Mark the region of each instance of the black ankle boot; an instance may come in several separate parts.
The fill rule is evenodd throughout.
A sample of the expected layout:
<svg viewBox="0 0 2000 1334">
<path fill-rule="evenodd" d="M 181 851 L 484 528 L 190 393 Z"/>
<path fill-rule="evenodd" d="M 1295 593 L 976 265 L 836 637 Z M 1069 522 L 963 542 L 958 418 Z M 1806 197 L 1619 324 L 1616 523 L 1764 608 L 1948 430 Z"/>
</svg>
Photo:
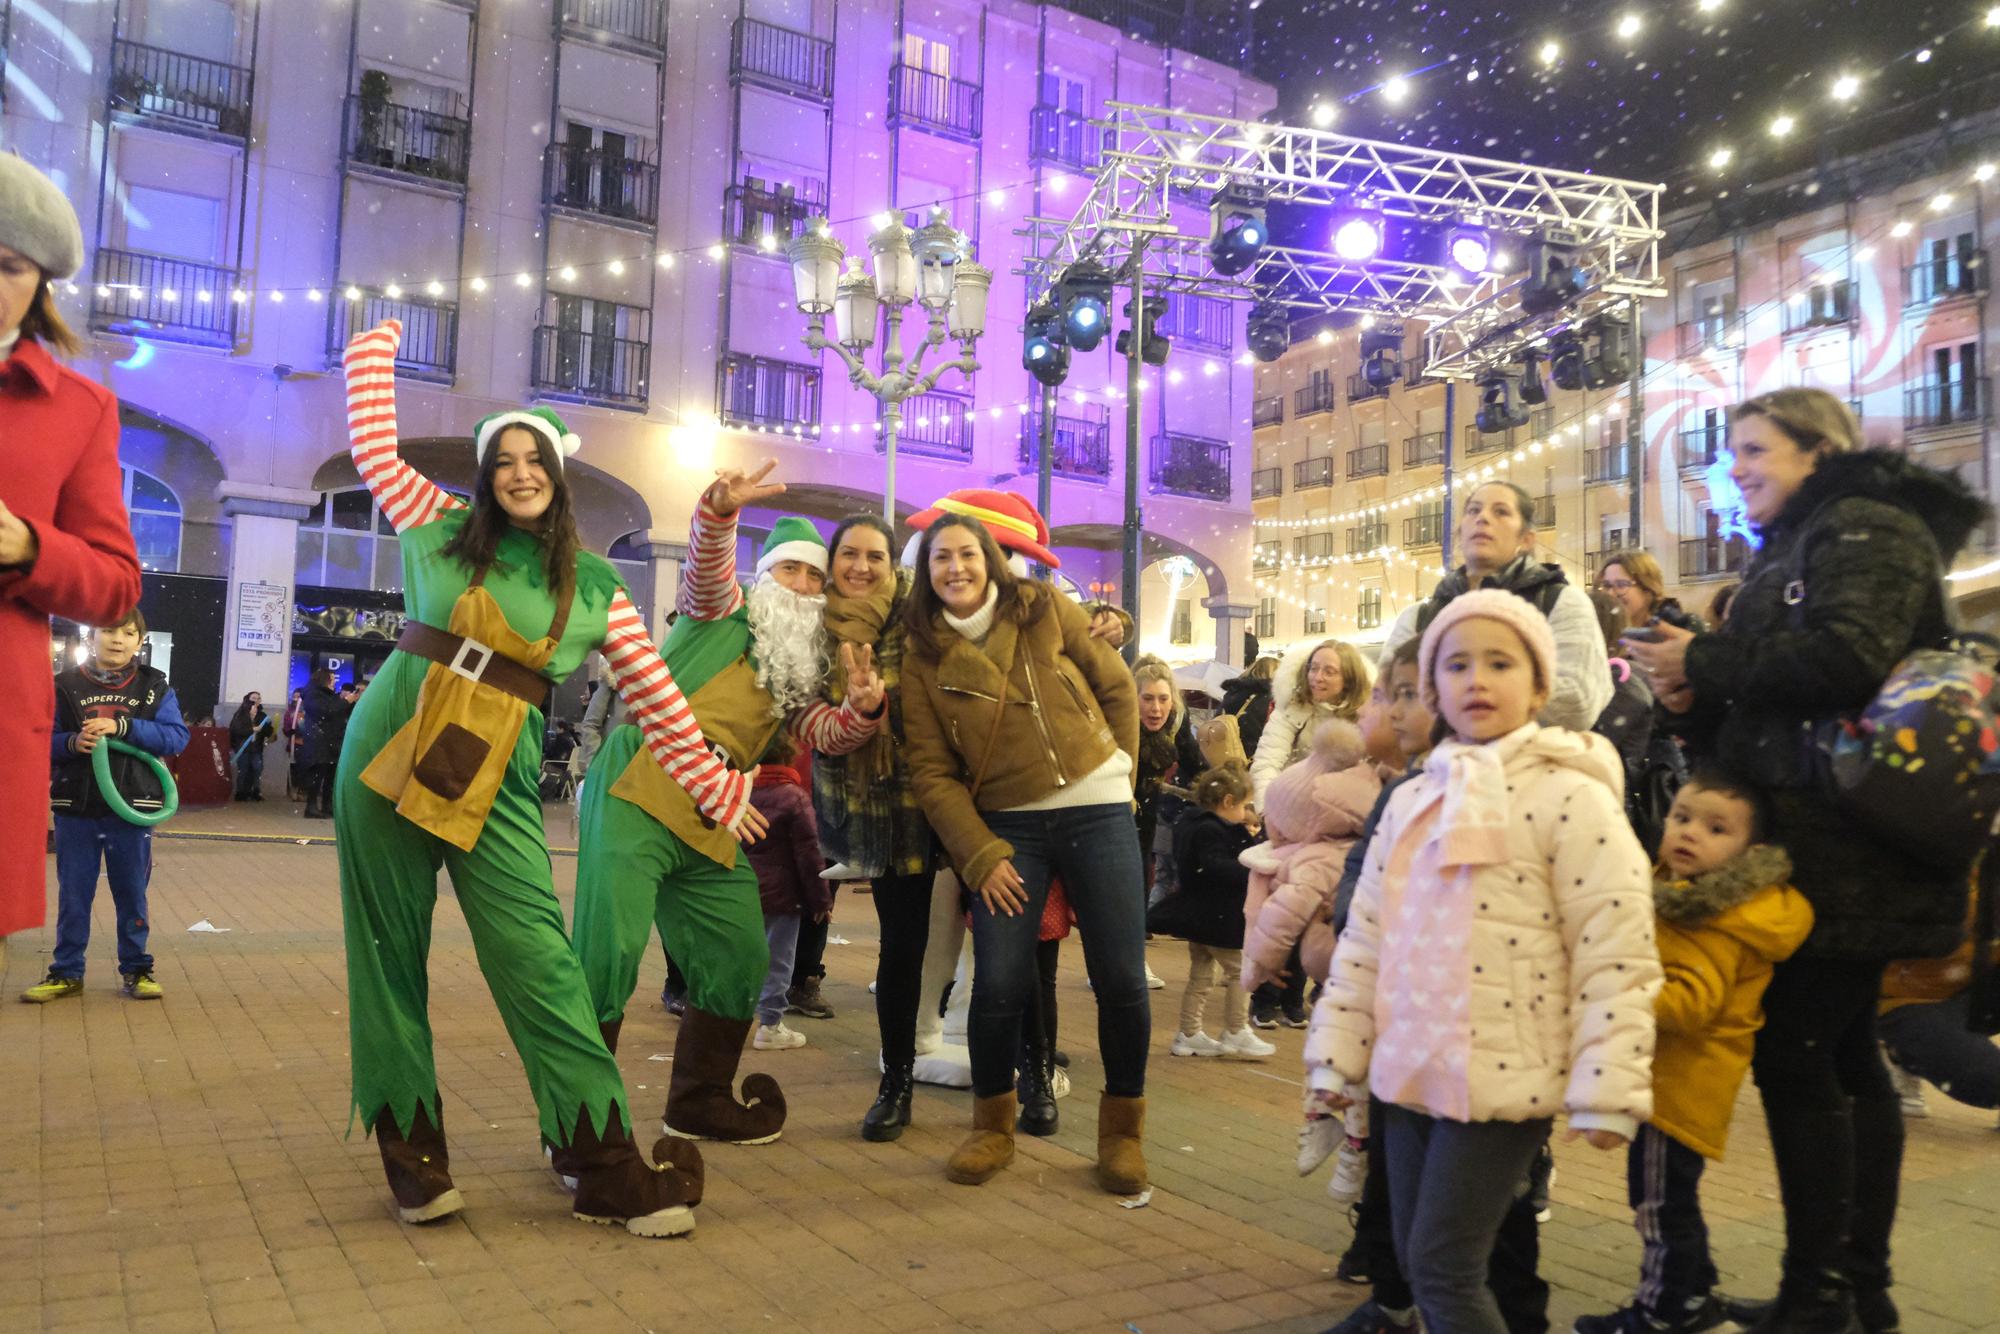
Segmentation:
<svg viewBox="0 0 2000 1334">
<path fill-rule="evenodd" d="M 1050 1136 L 1058 1132 L 1059 1116 L 1052 1080 L 1052 1064 L 1047 1046 L 1031 1042 L 1022 1057 L 1022 1065 L 1017 1078 L 1017 1093 L 1019 1105 L 1017 1132 L 1042 1137 Z"/>
<path fill-rule="evenodd" d="M 872 1142 L 889 1142 L 899 1138 L 904 1128 L 911 1123 L 911 1107 L 913 1076 L 913 1062 L 906 1061 L 888 1067 L 883 1074 L 876 1099 L 865 1115 L 861 1127 L 862 1138 Z"/>
<path fill-rule="evenodd" d="M 1788 1276 L 1783 1281 L 1777 1298 L 1756 1322 L 1748 1326 L 1749 1334 L 1862 1334 L 1863 1327 L 1857 1316 L 1854 1290 L 1846 1277 L 1835 1270 L 1814 1272 L 1809 1278 L 1798 1279 Z"/>
</svg>

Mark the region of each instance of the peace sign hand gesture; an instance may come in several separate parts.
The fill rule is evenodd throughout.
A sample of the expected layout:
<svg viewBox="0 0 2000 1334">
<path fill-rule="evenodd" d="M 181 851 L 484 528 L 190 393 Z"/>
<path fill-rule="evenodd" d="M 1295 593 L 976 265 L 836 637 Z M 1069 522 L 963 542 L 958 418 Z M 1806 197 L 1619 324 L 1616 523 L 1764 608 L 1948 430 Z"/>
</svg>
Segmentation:
<svg viewBox="0 0 2000 1334">
<path fill-rule="evenodd" d="M 846 697 L 852 709 L 865 716 L 872 717 L 880 711 L 885 693 L 884 683 L 875 670 L 872 646 L 843 643 L 840 647 L 840 663 L 847 683 Z"/>
<path fill-rule="evenodd" d="M 764 484 L 763 480 L 775 467 L 775 459 L 767 459 L 756 471 L 747 474 L 737 469 L 717 469 L 717 481 L 711 485 L 706 494 L 707 503 L 714 512 L 722 516 L 732 515 L 746 505 L 758 503 L 783 493 L 787 489 L 783 483 Z"/>
</svg>

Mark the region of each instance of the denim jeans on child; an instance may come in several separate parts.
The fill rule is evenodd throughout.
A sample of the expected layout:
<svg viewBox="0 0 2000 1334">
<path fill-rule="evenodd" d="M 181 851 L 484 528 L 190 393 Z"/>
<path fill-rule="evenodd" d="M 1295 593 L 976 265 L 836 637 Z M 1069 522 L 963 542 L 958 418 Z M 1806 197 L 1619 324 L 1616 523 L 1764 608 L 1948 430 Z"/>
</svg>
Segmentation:
<svg viewBox="0 0 2000 1334">
<path fill-rule="evenodd" d="M 150 831 L 113 815 L 84 817 L 55 816 L 55 833 L 59 897 L 55 946 L 49 970 L 53 976 L 82 979 L 101 859 L 114 901 L 120 973 L 151 971 L 154 960 L 146 950 L 149 932 L 147 892 L 151 866 Z"/>
<path fill-rule="evenodd" d="M 1650 1125 L 1642 1125 L 1628 1149 L 1628 1197 L 1643 1246 L 1641 1277 L 1636 1296 L 1640 1306 L 1660 1321 L 1675 1323 L 1712 1292 L 1719 1280 L 1710 1256 L 1708 1233 L 1699 1204 L 1699 1184 L 1706 1161 L 1700 1154 Z"/>
<path fill-rule="evenodd" d="M 1145 887 L 1136 828 L 1129 805 L 1105 804 L 1052 810 L 985 813 L 988 828 L 1015 849 L 1011 862 L 1022 881 L 1027 905 L 1014 916 L 995 915 L 975 893 L 971 906 L 975 961 L 968 1033 L 975 1096 L 995 1097 L 1013 1090 L 1022 1018 L 1038 979 L 1036 948 L 1051 873 L 1060 875 L 1075 912 L 1097 1005 L 1099 1048 L 1105 1071 L 1105 1092 L 1118 1097 L 1142 1097 L 1150 1032 L 1150 1013 L 1144 961 Z"/>
<path fill-rule="evenodd" d="M 1956 1101 L 1989 1111 L 2000 1105 L 2000 1048 L 1987 1036 L 1969 1029 L 1970 993 L 1965 991 L 1944 1002 L 1903 1004 L 1878 1016 L 1879 1033 L 1893 1060 L 1905 1071 L 1930 1082 Z"/>
<path fill-rule="evenodd" d="M 1509 1325 L 1488 1282 L 1489 1262 L 1503 1223 L 1521 1193 L 1530 1164 L 1550 1133 L 1551 1121 L 1456 1123 L 1390 1104 L 1381 1135 L 1386 1150 L 1396 1252 L 1427 1328 L 1457 1334 L 1508 1334 Z"/>
<path fill-rule="evenodd" d="M 787 992 L 792 983 L 793 970 L 802 922 L 801 915 L 795 914 L 766 915 L 765 921 L 770 958 L 770 963 L 757 1006 L 757 1020 L 763 1026 L 774 1026 L 780 1023 L 787 1006 Z"/>
</svg>

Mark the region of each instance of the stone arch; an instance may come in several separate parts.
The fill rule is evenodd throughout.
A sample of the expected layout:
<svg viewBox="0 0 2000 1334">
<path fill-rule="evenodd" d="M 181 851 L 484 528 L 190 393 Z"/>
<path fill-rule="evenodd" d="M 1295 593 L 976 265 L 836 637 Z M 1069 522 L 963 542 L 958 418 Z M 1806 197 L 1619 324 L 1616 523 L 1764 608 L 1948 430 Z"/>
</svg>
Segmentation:
<svg viewBox="0 0 2000 1334">
<path fill-rule="evenodd" d="M 126 467 L 155 478 L 173 492 L 181 507 L 178 573 L 218 576 L 227 574 L 227 548 L 222 536 L 227 524 L 220 511 L 216 492 L 227 476 L 220 457 L 208 437 L 140 405 L 123 401 L 119 402 L 119 458 Z"/>
<path fill-rule="evenodd" d="M 1198 549 L 1176 538 L 1150 530 L 1141 530 L 1140 566 L 1142 570 L 1171 556 L 1183 556 L 1193 563 L 1204 579 L 1208 598 L 1226 599 L 1229 592 L 1227 575 L 1218 562 Z M 1051 532 L 1051 544 L 1060 556 L 1065 548 L 1080 548 L 1094 552 L 1122 552 L 1124 540 L 1123 527 L 1107 524 L 1081 524 L 1055 527 Z"/>
</svg>

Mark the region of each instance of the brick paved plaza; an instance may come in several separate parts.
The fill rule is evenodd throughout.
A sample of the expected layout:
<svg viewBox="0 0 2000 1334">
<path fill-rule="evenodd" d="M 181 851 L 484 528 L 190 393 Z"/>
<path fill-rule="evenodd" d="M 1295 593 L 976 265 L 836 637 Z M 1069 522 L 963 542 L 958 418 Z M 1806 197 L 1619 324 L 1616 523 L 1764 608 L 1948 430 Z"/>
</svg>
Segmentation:
<svg viewBox="0 0 2000 1334">
<path fill-rule="evenodd" d="M 1256 1066 L 1173 1060 L 1165 1054 L 1185 955 L 1175 942 L 1156 942 L 1148 957 L 1170 988 L 1156 996 L 1147 1150 L 1156 1188 L 1150 1208 L 1129 1211 L 1097 1190 L 1089 1173 L 1099 1072 L 1079 949 L 1065 950 L 1062 1021 L 1077 1087 L 1054 1140 L 1021 1139 L 1016 1166 L 982 1189 L 948 1185 L 940 1165 L 968 1121 L 968 1095 L 920 1088 L 914 1127 L 895 1145 L 865 1145 L 854 1128 L 874 1089 L 874 917 L 864 900 L 842 897 L 828 954 L 834 1021 L 792 1020 L 812 1045 L 745 1060 L 780 1076 L 792 1101 L 785 1137 L 772 1147 L 707 1149 L 709 1186 L 692 1239 L 659 1243 L 577 1223 L 537 1154 L 534 1109 L 449 894 L 438 903 L 431 994 L 455 1176 L 468 1205 L 459 1219 L 420 1229 L 395 1222 L 373 1143 L 347 1131 L 347 1024 L 336 873 L 327 822 L 307 825 L 280 801 L 255 809 L 189 813 L 157 844 L 152 943 L 166 1000 L 139 1004 L 118 995 L 106 894 L 101 892 L 86 996 L 38 1008 L 11 1001 L 47 964 L 48 930 L 11 941 L 0 1018 L 0 1095 L 19 1118 L 0 1142 L 0 1331 L 61 1330 L 744 1330 L 1320 1330 L 1366 1295 L 1330 1276 L 1349 1228 L 1325 1195 L 1326 1169 L 1304 1181 L 1293 1172 L 1300 1033 L 1278 1031 L 1279 1056 Z M 1931 1118 L 1911 1123 L 1896 1269 L 1906 1330 L 2000 1329 L 2000 1138 L 1992 1119 L 1930 1093 Z M 1634 1282 L 1637 1248 L 1623 1203 L 1623 1157 L 1560 1144 L 1554 1218 L 1542 1231 L 1556 1325 L 1622 1300 Z M 1754 1095 L 1745 1090 L 1729 1161 L 1711 1170 L 1705 1190 L 1720 1263 L 1732 1291 L 1764 1293 L 1774 1285 L 1781 1220 Z M 657 1124 L 675 1025 L 656 1002 L 663 966 L 653 951 L 625 1026 L 620 1062 L 645 1125 Z M 263 842 L 194 840 L 198 832 L 268 835 Z M 568 900 L 575 862 L 557 857 L 557 885 Z M 228 933 L 190 934 L 202 918 Z"/>
</svg>

